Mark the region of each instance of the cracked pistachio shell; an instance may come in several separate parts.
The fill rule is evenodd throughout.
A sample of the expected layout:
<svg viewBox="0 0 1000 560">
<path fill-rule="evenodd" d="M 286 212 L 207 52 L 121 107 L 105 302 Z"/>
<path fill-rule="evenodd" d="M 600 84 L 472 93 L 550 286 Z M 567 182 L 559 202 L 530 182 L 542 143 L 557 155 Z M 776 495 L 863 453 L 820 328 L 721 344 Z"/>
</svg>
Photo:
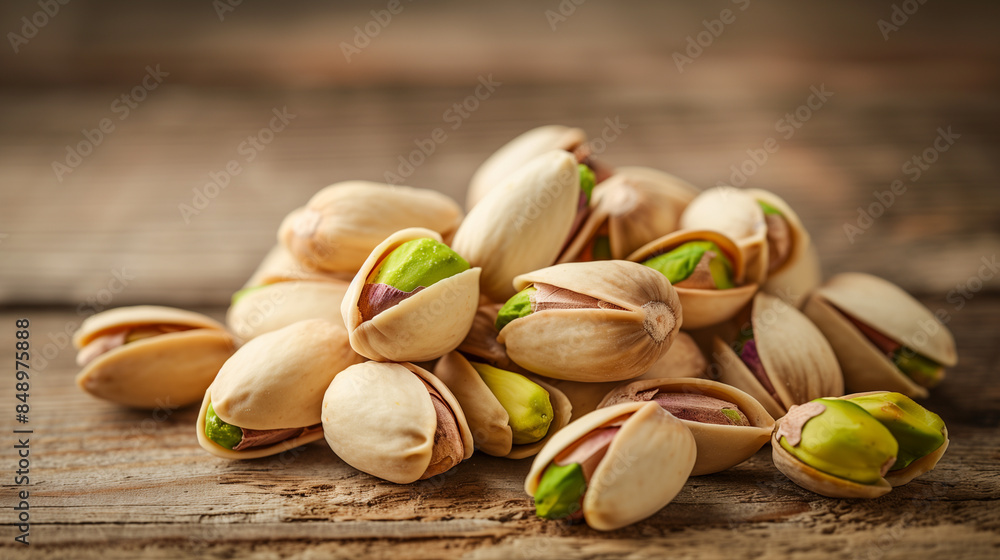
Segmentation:
<svg viewBox="0 0 1000 560">
<path fill-rule="evenodd" d="M 957 362 L 955 343 L 951 333 L 930 310 L 899 287 L 876 276 L 860 273 L 843 273 L 835 276 L 814 292 L 805 305 L 804 311 L 829 340 L 841 365 L 847 391 L 892 391 L 916 398 L 925 398 L 929 394 L 926 388 L 917 384 L 895 366 L 892 361 L 843 315 L 841 311 L 850 315 L 887 337 L 946 367 L 954 366 Z"/>
<path fill-rule="evenodd" d="M 305 207 L 292 211 L 279 227 L 278 239 L 303 266 L 330 271 L 355 272 L 378 244 L 395 231 L 410 227 L 422 227 L 436 231 L 447 240 L 453 235 L 462 219 L 462 210 L 450 197 L 431 190 L 363 181 L 347 181 L 328 186 L 314 195 Z"/>
<path fill-rule="evenodd" d="M 669 349 L 680 328 L 682 320 L 681 305 L 676 293 L 665 276 L 651 268 L 625 261 L 598 261 L 586 263 L 564 263 L 519 276 L 514 281 L 517 292 L 535 283 L 543 283 L 595 298 L 624 309 L 552 309 L 536 312 L 510 322 L 499 332 L 498 341 L 505 344 L 510 359 L 530 371 L 547 377 L 577 381 L 619 381 L 639 376 L 650 369 Z"/>
<path fill-rule="evenodd" d="M 754 198 L 745 190 L 722 186 L 705 190 L 693 201 L 686 208 L 680 219 L 680 228 L 688 229 L 714 230 L 720 232 L 734 241 L 742 253 L 748 282 L 761 283 L 766 279 L 768 267 L 767 230 L 764 212 Z"/>
<path fill-rule="evenodd" d="M 586 141 L 586 134 L 582 129 L 556 125 L 546 125 L 525 132 L 504 145 L 492 155 L 476 170 L 470 182 L 466 202 L 467 211 L 471 209 L 513 172 L 535 157 L 554 150 L 571 152 Z"/>
<path fill-rule="evenodd" d="M 320 424 L 323 394 L 332 379 L 346 368 L 364 360 L 350 348 L 346 331 L 341 326 L 319 319 L 310 319 L 262 335 L 246 343 L 224 364 L 215 380 L 205 393 L 197 424 L 198 441 L 203 448 L 214 455 L 229 459 L 250 459 L 276 454 L 322 438 L 322 433 L 318 431 L 259 449 L 235 451 L 220 446 L 205 436 L 205 422 L 209 403 L 222 421 L 239 427 L 256 430 L 298 428 Z"/>
<path fill-rule="evenodd" d="M 508 413 L 467 359 L 457 352 L 452 352 L 439 359 L 434 374 L 447 385 L 462 406 L 477 448 L 490 455 L 518 459 L 532 456 L 538 452 L 551 437 L 569 422 L 572 414 L 572 407 L 569 400 L 561 391 L 537 377 L 525 376 L 548 392 L 553 411 L 553 417 L 546 436 L 534 443 L 519 445 L 514 444 Z"/>
<path fill-rule="evenodd" d="M 76 383 L 83 390 L 96 397 L 135 408 L 176 407 L 197 402 L 215 377 L 221 366 L 236 351 L 236 342 L 220 323 L 202 314 L 174 308 L 157 306 L 133 306 L 113 309 L 88 317 L 73 336 L 73 344 L 78 349 L 82 349 L 99 337 L 134 328 L 163 325 L 178 326 L 189 330 L 161 334 L 120 345 L 101 354 L 85 365 L 76 377 Z"/>
<path fill-rule="evenodd" d="M 583 515 L 588 525 L 596 530 L 609 531 L 635 523 L 651 516 L 664 507 L 676 496 L 688 479 L 696 460 L 696 445 L 694 437 L 686 426 L 655 403 L 633 403 L 619 404 L 596 410 L 575 420 L 553 436 L 535 457 L 525 483 L 526 493 L 533 496 L 546 469 L 559 455 L 593 430 L 620 420 L 625 420 L 590 479 L 582 504 Z"/>
<path fill-rule="evenodd" d="M 502 302 L 514 295 L 512 280 L 518 275 L 549 266 L 554 263 L 572 231 L 581 195 L 578 164 L 572 154 L 564 151 L 551 151 L 537 157 L 522 166 L 504 180 L 473 208 L 456 233 L 452 248 L 466 259 L 473 266 L 482 268 L 480 287 L 482 293 L 494 302 Z"/>
<path fill-rule="evenodd" d="M 590 213 L 580 230 L 560 257 L 559 262 L 587 261 L 593 260 L 591 255 L 582 255 L 602 227 L 606 225 L 612 259 L 623 259 L 647 243 L 677 230 L 681 213 L 684 209 L 700 192 L 696 187 L 668 173 L 645 167 L 618 167 L 612 176 L 599 184 L 594 190 Z"/>
<path fill-rule="evenodd" d="M 705 379 L 650 379 L 634 381 L 621 385 L 606 396 L 600 404 L 601 408 L 624 402 L 634 402 L 633 398 L 637 393 L 657 388 L 662 392 L 704 395 L 732 403 L 747 417 L 750 426 L 722 425 L 679 419 L 693 433 L 697 446 L 697 458 L 690 476 L 710 474 L 728 469 L 749 459 L 769 440 L 775 419 L 752 396 L 726 384 Z"/>
<path fill-rule="evenodd" d="M 833 350 L 823 334 L 804 314 L 778 297 L 760 292 L 754 298 L 749 315 L 759 358 L 779 398 L 773 398 L 728 343 L 717 337 L 713 341 L 713 358 L 718 368 L 718 380 L 750 394 L 775 418 L 781 418 L 791 406 L 808 402 L 816 398 L 841 396 L 844 392 L 844 379 Z"/>
<path fill-rule="evenodd" d="M 246 341 L 306 319 L 323 319 L 344 326 L 340 307 L 350 284 L 342 281 L 285 281 L 261 286 L 248 290 L 228 310 L 226 319 L 229 327 L 237 336 Z"/>
<path fill-rule="evenodd" d="M 364 287 L 372 271 L 395 249 L 408 241 L 425 238 L 441 242 L 441 236 L 430 230 L 419 228 L 410 228 L 393 233 L 373 250 L 351 283 L 341 307 L 342 317 L 350 335 L 351 345 L 360 354 L 375 361 L 426 361 L 435 359 L 455 349 L 463 341 L 471 327 L 478 307 L 480 269 L 473 268 L 434 283 L 367 321 L 363 320 L 358 304 Z"/>
<path fill-rule="evenodd" d="M 775 270 L 769 272 L 765 281 L 761 286 L 761 291 L 777 295 L 792 305 L 801 308 L 808 296 L 821 282 L 821 273 L 818 256 L 815 249 L 812 245 L 810 236 L 795 211 L 782 199 L 769 191 L 757 189 L 747 189 L 746 193 L 755 200 L 763 202 L 780 211 L 788 226 L 791 246 L 789 255 L 785 263 Z"/>
<path fill-rule="evenodd" d="M 474 451 L 473 437 L 461 405 L 445 384 L 438 378 L 412 363 L 367 362 L 347 368 L 330 383 L 323 399 L 322 417 L 325 439 L 335 453 L 354 468 L 400 485 L 420 480 L 430 465 L 437 427 L 437 417 L 431 395 L 423 382 L 435 388 L 455 416 L 464 448 L 463 460 L 470 458 Z"/>
<path fill-rule="evenodd" d="M 689 330 L 707 327 L 730 319 L 751 300 L 758 289 L 758 284 L 741 285 L 745 276 L 743 254 L 732 240 L 719 232 L 706 230 L 686 230 L 669 234 L 647 244 L 629 255 L 627 260 L 637 263 L 642 263 L 654 255 L 664 253 L 685 243 L 693 241 L 711 241 L 718 245 L 733 265 L 733 276 L 736 287 L 720 290 L 674 287 L 684 310 L 684 328 Z"/>
</svg>

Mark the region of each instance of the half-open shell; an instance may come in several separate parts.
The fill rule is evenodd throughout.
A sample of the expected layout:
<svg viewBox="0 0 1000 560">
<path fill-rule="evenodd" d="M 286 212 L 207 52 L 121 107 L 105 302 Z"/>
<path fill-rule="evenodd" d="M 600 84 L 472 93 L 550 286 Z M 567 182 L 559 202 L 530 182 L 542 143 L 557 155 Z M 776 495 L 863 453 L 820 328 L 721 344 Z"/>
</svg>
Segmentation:
<svg viewBox="0 0 1000 560">
<path fill-rule="evenodd" d="M 864 273 L 843 273 L 835 276 L 817 290 L 806 303 L 804 311 L 829 340 L 841 365 L 847 390 L 856 392 L 869 391 L 893 391 L 917 398 L 928 396 L 928 390 L 908 377 L 843 314 L 845 313 L 874 329 L 886 337 L 946 367 L 954 366 L 957 362 L 955 343 L 950 332 L 931 311 L 899 287 L 883 279 Z"/>
<path fill-rule="evenodd" d="M 498 341 L 505 344 L 509 358 L 529 371 L 548 377 L 578 381 L 615 381 L 633 378 L 649 370 L 669 349 L 681 326 L 681 304 L 676 293 L 665 276 L 651 268 L 625 261 L 597 261 L 584 263 L 564 263 L 519 276 L 513 281 L 518 292 L 532 284 L 546 284 L 590 297 L 612 306 L 611 308 L 553 309 L 538 311 L 510 322 L 499 332 Z"/>
<path fill-rule="evenodd" d="M 97 356 L 88 359 L 76 378 L 77 385 L 83 390 L 99 398 L 136 408 L 177 407 L 197 402 L 225 362 L 236 349 L 236 342 L 220 323 L 200 313 L 160 306 L 134 306 L 114 309 L 93 315 L 85 320 L 73 337 L 74 346 L 83 354 L 90 353 Z M 150 327 L 165 327 L 169 332 L 129 342 L 124 342 L 124 332 Z M 115 343 L 104 343 L 117 335 L 123 338 Z M 98 349 L 91 344 L 104 346 Z"/>
<path fill-rule="evenodd" d="M 749 426 L 726 425 L 700 422 L 683 419 L 679 419 L 692 432 L 697 444 L 697 458 L 691 475 L 696 476 L 714 473 L 730 468 L 749 459 L 768 441 L 774 425 L 774 419 L 753 397 L 742 391 L 726 384 L 704 379 L 646 379 L 621 385 L 606 396 L 598 406 L 605 407 L 624 402 L 641 402 L 636 394 L 658 388 L 660 392 L 704 395 L 735 404 L 748 420 Z"/>
<path fill-rule="evenodd" d="M 365 321 L 359 308 L 362 291 L 372 271 L 397 247 L 408 241 L 425 238 L 442 241 L 442 237 L 433 231 L 421 228 L 409 228 L 392 234 L 374 249 L 353 280 L 343 300 L 341 310 L 344 322 L 350 335 L 351 345 L 359 354 L 377 361 L 425 361 L 437 358 L 455 349 L 462 342 L 471 327 L 478 307 L 480 268 L 473 268 L 437 282 Z"/>
<path fill-rule="evenodd" d="M 391 363 L 367 362 L 347 368 L 331 382 L 323 398 L 322 417 L 325 438 L 333 451 L 346 462 L 361 471 L 395 483 L 405 484 L 421 479 L 431 465 L 437 429 L 437 414 L 427 384 L 437 391 L 455 417 L 464 449 L 461 460 L 468 459 L 474 452 L 473 438 L 461 405 L 449 389 L 441 380 L 412 363 Z"/>
<path fill-rule="evenodd" d="M 540 441 L 531 444 L 515 445 L 509 423 L 509 415 L 489 388 L 467 359 L 457 352 L 452 352 L 440 358 L 433 373 L 448 386 L 462 406 L 477 448 L 490 455 L 518 459 L 534 456 L 553 435 L 569 423 L 572 413 L 572 407 L 569 400 L 561 391 L 537 377 L 527 376 L 548 392 L 553 411 L 553 417 L 547 433 Z"/>
<path fill-rule="evenodd" d="M 695 439 L 686 426 L 656 404 L 631 402 L 601 408 L 574 421 L 556 434 L 535 457 L 525 483 L 525 492 L 534 497 L 543 473 L 558 456 L 595 429 L 620 421 L 624 421 L 590 480 L 582 504 L 584 518 L 590 527 L 603 531 L 611 531 L 650 517 L 669 503 L 683 487 L 695 463 L 696 453 Z"/>
<path fill-rule="evenodd" d="M 748 326 L 752 327 L 758 355 L 765 371 L 776 393 L 776 397 L 770 394 L 729 344 L 716 337 L 713 342 L 713 359 L 718 369 L 718 380 L 751 394 L 774 418 L 781 418 L 791 406 L 823 397 L 836 397 L 844 394 L 844 379 L 833 350 L 818 328 L 804 314 L 774 295 L 758 293 L 754 298 Z"/>
<path fill-rule="evenodd" d="M 685 229 L 705 229 L 719 231 L 734 241 L 741 250 L 746 266 L 746 277 L 748 282 L 761 283 L 766 279 L 768 267 L 767 228 L 763 210 L 756 201 L 747 191 L 726 186 L 721 186 L 705 190 L 687 206 L 680 220 L 680 228 Z"/>
<path fill-rule="evenodd" d="M 637 263 L 641 263 L 655 256 L 669 251 L 685 243 L 693 241 L 713 241 L 723 251 L 732 264 L 735 287 L 723 290 L 697 289 L 674 286 L 684 311 L 684 329 L 698 329 L 710 326 L 730 319 L 749 302 L 758 289 L 758 284 L 743 284 L 746 273 L 743 254 L 732 240 L 719 232 L 707 230 L 686 230 L 669 234 L 647 244 L 629 255 L 627 260 Z"/>
<path fill-rule="evenodd" d="M 323 393 L 333 378 L 346 368 L 364 360 L 350 348 L 346 331 L 340 326 L 317 318 L 300 322 L 260 336 L 247 343 L 227 361 L 212 384 L 205 393 L 197 424 L 197 434 L 200 445 L 214 455 L 229 459 L 249 459 L 277 454 L 322 438 L 322 432 L 319 428 Z M 210 403 L 220 420 L 238 427 L 254 430 L 271 430 L 313 427 L 297 437 L 270 445 L 238 451 L 225 448 L 208 438 L 205 433 L 206 414 Z"/>
<path fill-rule="evenodd" d="M 779 211 L 788 227 L 790 247 L 787 259 L 779 266 L 767 272 L 767 280 L 761 285 L 761 290 L 778 296 L 797 307 L 801 307 L 807 297 L 821 283 L 821 272 L 818 257 L 815 249 L 812 245 L 810 235 L 793 209 L 780 197 L 766 190 L 754 189 L 747 189 L 746 193 L 755 200 L 766 203 Z"/>
</svg>

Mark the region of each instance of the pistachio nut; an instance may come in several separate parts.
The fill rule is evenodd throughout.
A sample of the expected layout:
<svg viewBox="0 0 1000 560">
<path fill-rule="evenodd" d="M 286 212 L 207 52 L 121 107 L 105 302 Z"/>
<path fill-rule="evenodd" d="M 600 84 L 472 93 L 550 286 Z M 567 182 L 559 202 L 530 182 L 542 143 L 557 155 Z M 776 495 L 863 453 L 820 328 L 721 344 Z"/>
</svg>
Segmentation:
<svg viewBox="0 0 1000 560">
<path fill-rule="evenodd" d="M 742 254 L 733 241 L 719 232 L 704 230 L 692 230 L 672 233 L 651 242 L 629 255 L 628 261 L 645 264 L 663 273 L 668 273 L 681 280 L 674 286 L 684 311 L 684 325 L 686 329 L 700 329 L 728 320 L 750 301 L 759 285 L 744 283 L 745 269 Z"/>
<path fill-rule="evenodd" d="M 937 384 L 944 377 L 944 368 L 954 366 L 957 362 L 954 339 L 949 331 L 934 314 L 902 289 L 883 279 L 863 273 L 843 273 L 835 276 L 813 293 L 803 310 L 829 340 L 842 367 L 847 391 L 893 391 L 917 398 L 927 397 L 929 388 Z"/>
<path fill-rule="evenodd" d="M 473 208 L 456 233 L 452 247 L 474 266 L 482 268 L 480 291 L 492 301 L 503 302 L 515 294 L 511 284 L 515 276 L 552 265 L 587 212 L 587 194 L 582 187 L 580 166 L 569 152 L 551 151 L 532 159 L 510 175 Z"/>
<path fill-rule="evenodd" d="M 934 468 L 948 447 L 949 442 L 947 429 L 940 416 L 928 410 L 901 393 L 891 392 L 869 392 L 847 395 L 842 398 L 860 406 L 889 429 L 899 446 L 897 459 L 885 476 L 888 482 L 894 487 L 903 485 L 920 475 Z"/>
<path fill-rule="evenodd" d="M 172 406 L 182 406 L 196 402 L 215 377 L 221 366 L 236 350 L 236 342 L 220 323 L 200 313 L 160 306 L 132 306 L 109 310 L 88 317 L 74 334 L 73 343 L 78 350 L 77 363 L 82 369 L 76 377 L 76 383 L 83 390 L 99 398 L 137 408 L 154 408 L 168 403 Z"/>
<path fill-rule="evenodd" d="M 478 308 L 471 328 L 457 350 L 475 360 L 504 369 L 510 369 L 513 363 L 509 358 L 503 345 L 497 341 L 498 331 L 495 325 L 499 311 L 502 305 L 488 302 L 483 304 Z"/>
<path fill-rule="evenodd" d="M 469 331 L 476 313 L 479 299 L 478 289 L 480 269 L 470 268 L 465 259 L 442 243 L 441 237 L 433 231 L 421 228 L 409 228 L 392 234 L 374 249 L 353 280 L 343 301 L 341 311 L 349 333 L 352 347 L 361 355 L 377 361 L 423 361 L 435 359 L 457 347 Z"/>
<path fill-rule="evenodd" d="M 798 308 L 805 302 L 805 298 L 820 284 L 821 274 L 818 257 L 808 232 L 793 209 L 782 199 L 769 191 L 757 189 L 746 189 L 746 194 L 756 200 L 763 212 L 766 226 L 767 258 L 767 279 L 761 286 L 761 290 L 778 296 Z"/>
<path fill-rule="evenodd" d="M 234 295 L 226 319 L 228 325 L 235 334 L 245 341 L 307 319 L 322 319 L 344 326 L 340 308 L 350 283 L 337 281 L 288 281 L 242 289 Z"/>
<path fill-rule="evenodd" d="M 590 527 L 603 531 L 611 531 L 645 519 L 664 507 L 675 497 L 687 480 L 695 463 L 696 446 L 694 437 L 685 425 L 654 403 L 627 402 L 599 409 L 575 420 L 552 437 L 535 457 L 525 483 L 525 492 L 534 497 L 537 516 L 549 519 L 583 518 Z"/>
<path fill-rule="evenodd" d="M 462 209 L 448 196 L 431 190 L 363 181 L 348 181 L 331 185 L 317 192 L 305 206 L 290 213 L 279 227 L 278 239 L 305 267 L 321 270 L 355 272 L 379 243 L 395 231 L 405 228 L 416 227 L 431 229 L 447 240 L 453 235 L 462 219 Z"/>
<path fill-rule="evenodd" d="M 502 308 L 498 315 L 498 341 L 505 344 L 510 359 L 529 371 L 552 378 L 579 381 L 613 381 L 633 378 L 645 373 L 668 351 L 681 326 L 681 307 L 676 293 L 664 276 L 647 267 L 625 261 L 597 261 L 585 263 L 564 263 L 519 276 L 513 282 L 519 292 L 529 290 L 527 306 L 518 302 L 525 296 L 517 296 L 508 305 L 519 309 L 516 313 Z"/>
<path fill-rule="evenodd" d="M 710 230 L 718 231 L 735 242 L 742 254 L 743 260 L 746 264 L 746 277 L 748 282 L 761 283 L 766 279 L 768 267 L 767 223 L 763 209 L 753 197 L 745 190 L 727 186 L 721 186 L 705 190 L 687 206 L 680 219 L 681 229 Z"/>
<path fill-rule="evenodd" d="M 649 242 L 677 230 L 681 212 L 699 194 L 697 188 L 674 176 L 654 169 L 642 167 L 618 167 L 612 175 L 595 189 L 591 209 L 583 225 L 559 258 L 558 263 L 598 260 L 622 259 Z"/>
<path fill-rule="evenodd" d="M 771 439 L 773 460 L 776 467 L 799 486 L 828 497 L 853 498 L 874 498 L 888 493 L 892 487 L 884 477 L 896 461 L 898 445 L 891 432 L 863 408 L 849 401 L 835 398 L 821 398 L 791 408 L 786 416 L 778 420 Z"/>
<path fill-rule="evenodd" d="M 323 398 L 322 419 L 325 438 L 332 450 L 347 463 L 361 471 L 392 482 L 403 484 L 425 479 L 445 472 L 473 454 L 473 438 L 461 405 L 445 384 L 432 374 L 411 363 L 366 362 L 343 370 L 330 384 Z"/>
<path fill-rule="evenodd" d="M 835 397 L 844 394 L 843 377 L 833 350 L 818 328 L 801 312 L 778 297 L 761 292 L 754 297 L 748 320 L 743 323 L 736 340 L 729 345 L 717 337 L 713 341 L 713 359 L 718 370 L 718 380 L 738 388 L 754 397 L 775 418 L 782 417 L 791 406 L 804 403 L 819 397 Z"/>
<path fill-rule="evenodd" d="M 705 379 L 677 379 L 646 379 L 623 384 L 605 396 L 599 407 L 605 407 L 624 402 L 655 402 L 682 422 L 693 433 L 697 446 L 697 458 L 691 476 L 698 476 L 722 471 L 745 461 L 754 455 L 769 440 L 775 421 L 753 397 L 729 385 Z"/>
<path fill-rule="evenodd" d="M 349 283 L 354 275 L 354 271 L 347 271 L 333 272 L 310 266 L 300 261 L 289 252 L 282 244 L 278 243 L 272 247 L 241 289 L 234 294 L 232 298 L 237 299 L 242 291 L 278 283 L 297 281 L 319 281 Z"/>
<path fill-rule="evenodd" d="M 475 171 L 469 184 L 465 207 L 470 210 L 514 171 L 535 157 L 554 150 L 572 152 L 584 146 L 586 141 L 586 134 L 582 129 L 556 125 L 547 125 L 532 129 L 518 136 L 503 146 L 493 154 Z"/>
<path fill-rule="evenodd" d="M 439 359 L 434 371 L 435 375 L 447 385 L 460 403 L 468 421 L 477 448 L 490 455 L 519 459 L 534 455 L 550 437 L 569 422 L 572 412 L 569 400 L 558 389 L 535 377 L 469 360 L 457 352 L 452 352 Z"/>
<path fill-rule="evenodd" d="M 346 331 L 342 326 L 319 319 L 310 319 L 258 336 L 244 345 L 223 365 L 216 378 L 205 392 L 197 423 L 197 435 L 200 445 L 211 454 L 228 459 L 249 459 L 273 455 L 322 438 L 321 415 L 322 394 L 334 377 L 344 369 L 363 360 L 350 347 Z"/>
</svg>

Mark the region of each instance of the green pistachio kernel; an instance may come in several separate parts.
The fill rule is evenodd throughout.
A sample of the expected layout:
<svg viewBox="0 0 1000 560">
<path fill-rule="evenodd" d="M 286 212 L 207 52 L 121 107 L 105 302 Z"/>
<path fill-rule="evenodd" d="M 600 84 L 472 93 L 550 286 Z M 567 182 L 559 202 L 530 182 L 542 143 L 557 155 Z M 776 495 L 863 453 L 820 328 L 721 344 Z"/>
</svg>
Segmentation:
<svg viewBox="0 0 1000 560">
<path fill-rule="evenodd" d="M 722 408 L 720 412 L 734 424 L 739 426 L 746 425 L 746 420 L 741 415 L 739 411 L 737 410 L 726 408 Z"/>
<path fill-rule="evenodd" d="M 513 437 L 513 444 L 520 445 L 534 443 L 544 438 L 554 417 L 553 409 L 548 391 L 526 377 L 517 373 L 504 370 L 480 363 L 471 364 L 507 413 Z"/>
<path fill-rule="evenodd" d="M 592 252 L 591 256 L 594 261 L 605 260 L 611 260 L 612 258 L 610 239 L 607 235 L 599 235 L 594 238 Z"/>
<path fill-rule="evenodd" d="M 223 421 L 217 416 L 211 403 L 210 402 L 206 413 L 205 428 L 205 434 L 208 438 L 219 445 L 228 449 L 232 449 L 239 444 L 243 437 L 243 432 L 241 428 L 227 423 Z"/>
<path fill-rule="evenodd" d="M 531 307 L 530 296 L 537 289 L 532 286 L 526 288 L 509 299 L 499 311 L 495 325 L 498 331 L 502 330 L 507 324 L 516 319 L 524 317 L 528 315 L 532 312 Z"/>
<path fill-rule="evenodd" d="M 587 484 L 582 467 L 578 462 L 563 466 L 552 464 L 544 472 L 534 496 L 537 516 L 546 519 L 561 519 L 569 516 L 577 512 L 581 506 L 580 502 L 587 488 Z"/>
<path fill-rule="evenodd" d="M 898 445 L 891 432 L 861 406 L 845 400 L 822 398 L 813 401 L 826 406 L 824 411 L 806 421 L 801 432 L 801 440 L 798 445 L 792 446 L 783 435 L 779 442 L 784 449 L 806 464 L 826 474 L 864 484 L 875 484 L 881 479 L 888 465 L 893 464 L 898 453 Z"/>
<path fill-rule="evenodd" d="M 732 278 L 732 265 L 718 245 L 710 241 L 692 241 L 681 245 L 666 253 L 658 255 L 641 263 L 662 272 L 673 285 L 688 278 L 695 270 L 706 251 L 712 251 L 716 256 L 709 261 L 709 270 L 717 289 L 729 289 L 735 287 Z"/>
<path fill-rule="evenodd" d="M 759 206 L 761 207 L 765 215 L 776 215 L 781 216 L 784 214 L 780 210 L 769 204 L 763 201 L 758 201 Z"/>
<path fill-rule="evenodd" d="M 596 184 L 596 177 L 594 172 L 587 166 L 583 164 L 578 164 L 580 180 L 580 187 L 585 196 L 588 203 L 590 202 L 593 190 Z"/>
<path fill-rule="evenodd" d="M 897 460 L 890 470 L 898 470 L 909 466 L 912 462 L 925 456 L 938 449 L 945 441 L 944 433 L 945 425 L 940 416 L 921 406 L 905 395 L 894 392 L 888 392 L 855 397 L 848 400 L 862 407 L 886 427 L 898 442 L 899 448 Z"/>
<path fill-rule="evenodd" d="M 369 284 L 386 284 L 404 292 L 411 292 L 419 287 L 428 287 L 439 281 L 453 276 L 470 269 L 469 263 L 445 244 L 428 238 L 410 240 L 398 246 L 383 260 L 375 273 L 370 276 Z"/>
<path fill-rule="evenodd" d="M 236 305 L 242 298 L 251 293 L 260 289 L 264 288 L 266 286 L 254 286 L 239 290 L 232 295 L 231 301 L 231 305 Z"/>
<path fill-rule="evenodd" d="M 943 376 L 943 367 L 939 364 L 914 352 L 913 350 L 906 347 L 902 347 L 894 352 L 891 358 L 894 364 L 906 375 L 918 384 L 924 387 L 932 387 L 938 384 Z"/>
</svg>

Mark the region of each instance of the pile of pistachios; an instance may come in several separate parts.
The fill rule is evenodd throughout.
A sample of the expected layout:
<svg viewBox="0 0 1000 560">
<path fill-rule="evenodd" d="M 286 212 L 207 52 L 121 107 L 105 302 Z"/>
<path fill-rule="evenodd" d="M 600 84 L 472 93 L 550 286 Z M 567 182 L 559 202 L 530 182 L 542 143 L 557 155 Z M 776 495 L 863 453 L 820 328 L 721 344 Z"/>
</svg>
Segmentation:
<svg viewBox="0 0 1000 560">
<path fill-rule="evenodd" d="M 479 452 L 512 459 L 535 457 L 524 486 L 541 518 L 583 520 L 597 530 L 611 530 L 645 519 L 669 504 L 690 477 L 715 473 L 743 463 L 770 441 L 775 467 L 802 488 L 830 497 L 877 497 L 933 468 L 949 444 L 941 418 L 917 404 L 957 361 L 954 339 L 932 313 L 903 290 L 869 274 L 841 273 L 822 284 L 817 255 L 796 212 L 770 191 L 725 187 L 700 190 L 668 173 L 641 167 L 611 167 L 594 159 L 582 129 L 545 125 L 513 139 L 484 162 L 470 182 L 466 209 L 434 190 L 355 181 L 329 185 L 287 216 L 277 232 L 278 242 L 232 301 L 224 325 L 198 313 L 157 306 L 120 307 L 88 318 L 76 334 L 80 387 L 92 395 L 131 407 L 201 403 L 196 439 L 211 455 L 230 460 L 270 457 L 323 438 L 337 457 L 360 471 L 402 485 L 442 474 Z"/>
</svg>

